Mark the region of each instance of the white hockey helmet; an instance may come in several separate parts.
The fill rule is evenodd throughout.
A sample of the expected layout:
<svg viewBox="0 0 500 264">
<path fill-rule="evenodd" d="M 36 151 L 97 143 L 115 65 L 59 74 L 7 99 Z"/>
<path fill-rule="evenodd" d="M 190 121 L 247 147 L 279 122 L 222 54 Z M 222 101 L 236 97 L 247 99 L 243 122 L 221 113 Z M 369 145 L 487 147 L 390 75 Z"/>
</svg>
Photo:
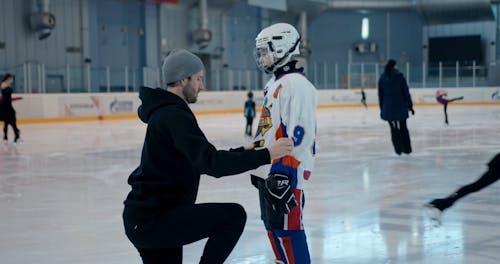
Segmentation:
<svg viewBox="0 0 500 264">
<path fill-rule="evenodd" d="M 300 53 L 299 47 L 300 41 L 300 36 L 296 29 L 292 25 L 285 23 L 276 23 L 264 29 L 257 35 L 256 40 L 255 57 L 258 68 L 268 73 L 274 72 L 278 68 L 288 63 L 293 55 L 299 55 Z"/>
</svg>

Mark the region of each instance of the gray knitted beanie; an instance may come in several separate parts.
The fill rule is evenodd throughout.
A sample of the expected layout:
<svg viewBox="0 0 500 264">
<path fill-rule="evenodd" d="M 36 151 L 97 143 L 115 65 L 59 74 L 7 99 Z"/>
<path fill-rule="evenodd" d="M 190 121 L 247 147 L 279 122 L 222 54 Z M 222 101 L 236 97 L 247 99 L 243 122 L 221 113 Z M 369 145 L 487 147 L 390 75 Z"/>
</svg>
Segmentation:
<svg viewBox="0 0 500 264">
<path fill-rule="evenodd" d="M 163 61 L 162 70 L 163 76 L 163 80 L 165 84 L 175 83 L 177 81 L 187 78 L 200 71 L 204 70 L 204 66 L 200 58 L 192 53 L 184 49 L 174 49 L 169 52 Z"/>
</svg>

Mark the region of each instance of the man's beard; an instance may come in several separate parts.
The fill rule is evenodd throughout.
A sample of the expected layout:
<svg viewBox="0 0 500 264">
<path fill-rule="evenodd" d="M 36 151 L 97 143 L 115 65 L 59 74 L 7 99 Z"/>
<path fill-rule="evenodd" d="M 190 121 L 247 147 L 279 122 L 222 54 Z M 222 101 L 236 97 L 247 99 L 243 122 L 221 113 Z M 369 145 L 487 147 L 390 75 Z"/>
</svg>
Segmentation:
<svg viewBox="0 0 500 264">
<path fill-rule="evenodd" d="M 190 88 L 188 84 L 188 86 L 184 87 L 183 92 L 183 94 L 188 104 L 189 103 L 195 103 L 197 101 L 197 97 L 194 91 L 195 90 Z M 192 93 L 189 92 L 191 91 Z"/>
</svg>

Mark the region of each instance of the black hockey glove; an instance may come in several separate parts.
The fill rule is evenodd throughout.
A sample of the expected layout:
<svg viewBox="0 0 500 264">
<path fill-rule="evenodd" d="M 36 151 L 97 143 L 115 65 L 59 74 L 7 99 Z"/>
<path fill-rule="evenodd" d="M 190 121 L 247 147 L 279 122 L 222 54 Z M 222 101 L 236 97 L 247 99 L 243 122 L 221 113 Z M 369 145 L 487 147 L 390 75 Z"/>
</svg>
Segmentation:
<svg viewBox="0 0 500 264">
<path fill-rule="evenodd" d="M 254 175 L 251 175 L 252 184 L 258 188 L 263 192 L 265 201 L 268 207 L 277 212 L 283 214 L 288 214 L 294 207 L 298 205 L 294 195 L 291 188 L 291 181 L 289 177 L 285 175 L 281 174 L 270 174 L 266 180 Z"/>
</svg>

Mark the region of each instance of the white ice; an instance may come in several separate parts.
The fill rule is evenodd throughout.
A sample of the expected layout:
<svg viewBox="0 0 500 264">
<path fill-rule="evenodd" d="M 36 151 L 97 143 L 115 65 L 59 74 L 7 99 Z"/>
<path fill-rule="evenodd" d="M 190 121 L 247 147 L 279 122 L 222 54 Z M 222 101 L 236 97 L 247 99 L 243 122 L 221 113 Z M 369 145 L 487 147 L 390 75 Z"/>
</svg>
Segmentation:
<svg viewBox="0 0 500 264">
<path fill-rule="evenodd" d="M 380 120 L 378 108 L 331 108 L 318 110 L 317 159 L 315 171 L 307 184 L 304 221 L 313 264 L 348 263 L 475 263 L 500 263 L 500 182 L 464 198 L 443 214 L 442 226 L 436 226 L 430 219 L 422 205 L 431 199 L 447 195 L 460 186 L 476 179 L 487 169 L 486 164 L 500 149 L 500 106 L 464 106 L 450 103 L 449 110 L 450 125 L 445 127 L 442 108 L 437 106 L 415 107 L 416 115 L 407 120 L 414 150 L 411 155 L 396 156 L 391 145 L 388 124 Z M 138 164 L 146 126 L 138 120 L 20 125 L 25 145 L 0 145 L 0 262 L 7 264 L 48 263 L 95 264 L 124 264 L 141 263 L 138 254 L 124 235 L 121 218 L 122 202 L 128 192 L 127 177 Z M 272 251 L 259 216 L 257 191 L 250 185 L 249 174 L 245 174 L 218 179 L 203 176 L 197 202 L 238 202 L 244 206 L 249 216 L 245 231 L 226 263 L 265 264 L 273 263 Z M 200 126 L 212 143 L 221 149 L 246 144 L 242 114 L 198 116 Z M 184 263 L 198 263 L 205 240 L 184 247 Z"/>
</svg>

